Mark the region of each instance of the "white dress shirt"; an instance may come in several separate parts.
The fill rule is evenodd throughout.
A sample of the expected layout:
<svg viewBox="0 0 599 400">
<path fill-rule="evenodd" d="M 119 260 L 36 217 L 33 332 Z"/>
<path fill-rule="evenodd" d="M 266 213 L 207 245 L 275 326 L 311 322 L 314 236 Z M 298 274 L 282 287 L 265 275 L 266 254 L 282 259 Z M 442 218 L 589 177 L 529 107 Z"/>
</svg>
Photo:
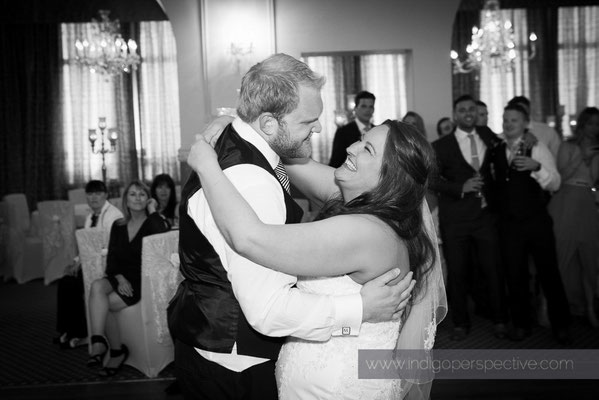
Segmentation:
<svg viewBox="0 0 599 400">
<path fill-rule="evenodd" d="M 109 233 L 114 221 L 124 217 L 121 211 L 107 200 L 106 200 L 101 210 L 99 215 L 98 220 L 96 227 L 106 230 Z M 93 212 L 86 216 L 84 228 L 91 228 L 91 219 Z"/>
<path fill-rule="evenodd" d="M 472 166 L 471 145 L 470 138 L 467 136 L 470 134 L 464 131 L 459 128 L 455 128 L 455 136 L 459 146 L 461 152 L 465 160 Z M 472 132 L 476 144 L 477 152 L 479 159 L 479 166 L 482 165 L 484 158 L 486 150 L 487 149 L 485 144 L 477 133 L 475 129 Z"/>
<path fill-rule="evenodd" d="M 216 225 L 202 189 L 189 198 L 188 213 L 216 251 L 227 273 L 234 293 L 246 318 L 252 327 L 262 334 L 275 337 L 292 336 L 315 341 L 326 341 L 333 335 L 358 335 L 362 318 L 362 300 L 359 294 L 343 296 L 327 296 L 304 293 L 294 287 L 297 277 L 272 270 L 258 265 L 234 252 L 227 244 Z M 225 174 L 254 210 L 262 221 L 269 224 L 284 224 L 286 217 L 286 210 L 282 188 L 277 179 L 262 168 L 252 164 L 241 164 L 225 169 Z M 230 354 L 211 352 L 195 348 L 200 355 L 229 369 L 238 372 L 268 360 L 238 354 L 235 346 Z M 272 150 L 264 139 L 249 125 L 237 118 L 233 123 L 234 128 L 242 138 L 255 146 L 265 157 L 274 170 L 279 161 L 279 156 Z M 311 262 L 307 256 L 306 262 Z"/>
<path fill-rule="evenodd" d="M 370 124 L 367 125 L 363 123 L 358 119 L 356 117 L 355 121 L 361 134 L 361 138 L 362 140 L 364 136 L 367 131 L 372 128 L 372 126 L 374 125 Z"/>
<path fill-rule="evenodd" d="M 541 164 L 540 170 L 531 172 L 531 177 L 536 180 L 543 190 L 552 191 L 556 191 L 559 189 L 561 182 L 561 177 L 557 169 L 554 157 L 553 156 L 548 148 L 540 139 L 532 149 L 531 158 Z M 510 145 L 506 145 L 506 154 L 507 160 L 511 160 L 513 156 L 512 148 L 516 149 L 522 138 L 520 137 Z"/>
<path fill-rule="evenodd" d="M 559 149 L 561 142 L 561 140 L 557 132 L 547 124 L 535 121 L 531 121 L 529 125 L 529 129 L 531 133 L 535 135 L 539 141 L 545 144 L 552 154 L 554 159 L 557 159 Z"/>
</svg>

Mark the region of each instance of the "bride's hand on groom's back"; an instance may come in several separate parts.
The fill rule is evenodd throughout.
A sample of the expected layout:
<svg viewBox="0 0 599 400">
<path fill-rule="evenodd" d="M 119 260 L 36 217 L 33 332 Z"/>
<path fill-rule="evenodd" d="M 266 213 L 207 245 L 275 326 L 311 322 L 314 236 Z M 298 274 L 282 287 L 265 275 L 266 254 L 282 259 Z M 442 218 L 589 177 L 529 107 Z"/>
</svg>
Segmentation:
<svg viewBox="0 0 599 400">
<path fill-rule="evenodd" d="M 362 322 L 367 322 L 374 323 L 400 319 L 403 312 L 408 303 L 413 288 L 416 282 L 412 280 L 412 273 L 410 272 L 403 277 L 403 279 L 399 280 L 400 273 L 399 269 L 393 269 L 378 277 L 364 284 L 360 292 L 362 297 L 363 307 L 363 315 Z"/>
</svg>

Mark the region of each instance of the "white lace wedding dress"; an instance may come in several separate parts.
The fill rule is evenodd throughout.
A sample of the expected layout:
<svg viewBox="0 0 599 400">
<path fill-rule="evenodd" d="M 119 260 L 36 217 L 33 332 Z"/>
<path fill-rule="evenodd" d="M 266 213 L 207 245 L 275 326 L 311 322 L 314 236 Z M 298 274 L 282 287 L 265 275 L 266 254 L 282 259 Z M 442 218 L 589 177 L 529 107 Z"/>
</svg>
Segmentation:
<svg viewBox="0 0 599 400">
<path fill-rule="evenodd" d="M 276 376 L 280 400 L 297 399 L 401 399 L 400 380 L 382 379 L 358 379 L 358 349 L 395 349 L 399 333 L 400 321 L 374 324 L 363 323 L 358 337 L 332 337 L 328 342 L 312 342 L 294 338 L 290 338 L 283 346 L 276 365 Z M 304 292 L 335 295 L 358 293 L 362 286 L 347 276 L 327 278 L 301 278 L 296 285 Z"/>
</svg>

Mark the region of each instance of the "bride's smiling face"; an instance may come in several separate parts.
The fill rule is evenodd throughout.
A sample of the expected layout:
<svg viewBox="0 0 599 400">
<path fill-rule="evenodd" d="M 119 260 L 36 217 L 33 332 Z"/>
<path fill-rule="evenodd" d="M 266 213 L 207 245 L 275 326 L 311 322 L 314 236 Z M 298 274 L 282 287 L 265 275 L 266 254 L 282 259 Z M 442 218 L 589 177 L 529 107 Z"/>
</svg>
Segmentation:
<svg viewBox="0 0 599 400">
<path fill-rule="evenodd" d="M 347 158 L 345 162 L 342 166 L 335 170 L 335 177 L 341 189 L 345 202 L 349 201 L 363 193 L 372 189 L 378 184 L 380 177 L 380 171 L 383 161 L 383 156 L 389 128 L 385 125 L 381 125 L 373 128 L 365 134 L 363 140 L 356 142 L 347 148 Z"/>
</svg>

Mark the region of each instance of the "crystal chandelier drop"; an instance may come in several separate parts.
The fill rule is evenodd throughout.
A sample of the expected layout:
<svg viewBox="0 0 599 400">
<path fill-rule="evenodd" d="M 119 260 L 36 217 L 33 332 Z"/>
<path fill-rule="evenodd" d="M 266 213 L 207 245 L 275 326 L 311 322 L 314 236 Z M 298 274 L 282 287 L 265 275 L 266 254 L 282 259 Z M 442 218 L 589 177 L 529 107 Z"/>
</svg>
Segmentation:
<svg viewBox="0 0 599 400">
<path fill-rule="evenodd" d="M 471 42 L 466 48 L 466 57 L 462 62 L 459 58 L 459 54 L 452 49 L 450 54 L 453 64 L 453 74 L 469 73 L 475 70 L 479 70 L 483 64 L 495 68 L 502 68 L 508 71 L 512 69 L 514 60 L 517 56 L 514 40 L 514 31 L 511 21 L 502 18 L 498 0 L 485 0 L 481 17 L 481 28 L 473 27 L 472 30 Z M 535 43 L 537 37 L 534 32 L 529 35 L 530 45 L 530 54 L 527 59 L 533 59 L 536 54 Z"/>
<path fill-rule="evenodd" d="M 120 31 L 120 24 L 118 19 L 113 21 L 108 18 L 110 11 L 106 10 L 99 10 L 100 20 L 92 19 L 92 32 L 91 37 L 76 40 L 75 44 L 76 50 L 76 54 L 75 61 L 79 64 L 88 67 L 92 73 L 98 73 L 106 75 L 116 75 L 125 72 L 129 73 L 131 70 L 135 70 L 140 62 L 140 57 L 137 53 L 137 43 L 132 39 L 126 40 L 122 38 Z"/>
</svg>

